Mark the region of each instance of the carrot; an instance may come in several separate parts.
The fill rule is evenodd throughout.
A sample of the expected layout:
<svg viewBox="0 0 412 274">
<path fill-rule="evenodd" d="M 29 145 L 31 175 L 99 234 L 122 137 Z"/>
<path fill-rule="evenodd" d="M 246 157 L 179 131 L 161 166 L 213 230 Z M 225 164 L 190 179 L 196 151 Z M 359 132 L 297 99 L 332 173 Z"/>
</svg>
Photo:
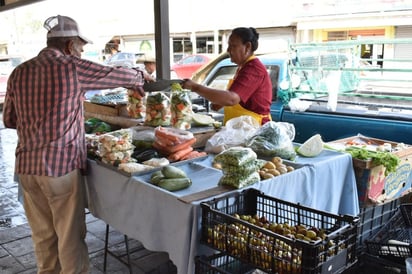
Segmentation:
<svg viewBox="0 0 412 274">
<path fill-rule="evenodd" d="M 167 131 L 168 130 L 160 126 L 155 129 L 155 137 L 163 139 L 169 140 L 170 142 L 177 143 L 180 141 L 179 137 Z"/>
<path fill-rule="evenodd" d="M 167 154 L 171 154 L 178 151 L 186 148 L 192 145 L 196 142 L 196 138 L 193 138 L 186 141 L 186 142 L 175 145 L 170 145 L 162 143 L 163 142 L 158 139 L 157 139 L 153 142 L 154 148 L 167 153 Z"/>
<path fill-rule="evenodd" d="M 173 146 L 177 143 L 174 141 L 170 140 L 170 139 L 163 136 L 156 136 L 155 139 L 158 143 L 164 146 Z"/>
<path fill-rule="evenodd" d="M 190 146 L 186 148 L 175 152 L 171 154 L 167 157 L 169 161 L 173 162 L 178 161 L 183 157 L 192 151 L 193 151 L 193 147 Z"/>
<path fill-rule="evenodd" d="M 160 126 L 155 129 L 155 137 L 168 140 L 169 141 L 174 143 L 172 144 L 179 144 L 184 142 L 194 137 L 192 133 L 184 130 L 180 130 L 175 128 L 165 128 Z"/>
<path fill-rule="evenodd" d="M 155 149 L 161 154 L 165 156 L 167 156 L 171 153 L 167 150 L 167 148 L 162 146 L 158 143 L 157 142 L 153 142 L 152 145 L 153 148 Z"/>
<path fill-rule="evenodd" d="M 208 155 L 207 154 L 206 152 L 201 152 L 194 150 L 192 151 L 186 155 L 181 158 L 181 160 L 187 160 L 196 158 L 204 156 Z"/>
<path fill-rule="evenodd" d="M 193 138 L 186 141 L 182 143 L 176 145 L 172 147 L 170 147 L 170 151 L 173 152 L 175 152 L 183 149 L 189 146 L 191 146 L 195 143 L 197 139 L 194 136 Z"/>
</svg>

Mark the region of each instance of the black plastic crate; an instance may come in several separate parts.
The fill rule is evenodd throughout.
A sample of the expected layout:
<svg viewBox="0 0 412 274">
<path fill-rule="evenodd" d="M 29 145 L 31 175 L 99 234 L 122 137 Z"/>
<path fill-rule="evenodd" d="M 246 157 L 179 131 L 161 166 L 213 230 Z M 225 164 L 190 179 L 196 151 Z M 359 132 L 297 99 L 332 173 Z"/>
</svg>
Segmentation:
<svg viewBox="0 0 412 274">
<path fill-rule="evenodd" d="M 195 259 L 195 274 L 240 274 L 253 273 L 256 268 L 250 265 L 243 262 L 238 259 L 223 253 L 219 253 L 209 256 L 197 256 Z"/>
<path fill-rule="evenodd" d="M 406 264 L 398 264 L 392 261 L 384 259 L 380 257 L 371 255 L 367 253 L 364 253 L 359 256 L 356 264 L 347 270 L 342 273 L 345 274 L 372 274 L 370 273 L 377 274 L 406 274 Z"/>
<path fill-rule="evenodd" d="M 362 253 L 366 252 L 366 246 L 365 241 L 370 238 L 380 230 L 393 216 L 401 203 L 401 199 L 400 198 L 381 204 L 365 207 L 360 208 L 359 220 L 358 231 L 358 243 L 357 241 L 358 256 Z"/>
<path fill-rule="evenodd" d="M 373 236 L 369 239 L 365 241 L 367 248 L 367 252 L 372 255 L 392 261 L 399 264 L 404 264 L 407 257 L 412 257 L 412 204 L 401 204 L 392 218 Z"/>
<path fill-rule="evenodd" d="M 248 189 L 241 192 L 235 192 L 213 200 L 201 203 L 202 211 L 202 228 L 201 243 L 226 253 L 268 273 L 339 273 L 356 262 L 357 227 L 359 220 L 358 216 L 337 215 L 303 206 L 268 196 L 255 189 Z M 302 232 L 312 237 L 313 232 L 317 235 L 311 239 L 302 239 Z"/>
</svg>

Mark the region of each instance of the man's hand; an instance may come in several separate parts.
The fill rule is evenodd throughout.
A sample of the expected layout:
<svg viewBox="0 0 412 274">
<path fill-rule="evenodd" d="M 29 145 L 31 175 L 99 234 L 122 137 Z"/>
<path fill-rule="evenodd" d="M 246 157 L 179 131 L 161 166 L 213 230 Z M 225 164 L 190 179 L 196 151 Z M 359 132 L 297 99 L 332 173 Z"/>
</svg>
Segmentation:
<svg viewBox="0 0 412 274">
<path fill-rule="evenodd" d="M 143 72 L 144 76 L 145 83 L 146 82 L 155 82 L 155 80 L 151 75 L 146 72 Z"/>
<path fill-rule="evenodd" d="M 145 92 L 143 88 L 144 87 L 136 87 L 138 88 L 134 88 L 130 90 L 136 91 L 139 95 L 143 97 L 145 96 Z"/>
</svg>

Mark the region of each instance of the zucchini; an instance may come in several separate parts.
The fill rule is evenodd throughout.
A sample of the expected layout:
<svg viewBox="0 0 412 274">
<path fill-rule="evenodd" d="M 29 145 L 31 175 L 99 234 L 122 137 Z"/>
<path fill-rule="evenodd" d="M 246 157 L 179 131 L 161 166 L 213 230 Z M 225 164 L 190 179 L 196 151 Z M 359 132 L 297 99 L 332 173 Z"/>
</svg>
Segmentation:
<svg viewBox="0 0 412 274">
<path fill-rule="evenodd" d="M 186 177 L 187 178 L 175 178 L 167 179 L 167 178 L 159 180 L 158 186 L 169 191 L 176 191 L 188 188 L 189 187 L 192 185 L 192 182 L 190 178 Z"/>
<path fill-rule="evenodd" d="M 165 178 L 161 171 L 162 170 L 158 170 L 158 171 L 153 172 L 150 179 L 150 182 L 155 185 L 159 185 L 158 184 L 160 180 Z"/>
<path fill-rule="evenodd" d="M 161 170 L 163 175 L 167 178 L 187 178 L 187 177 L 186 173 L 182 170 L 174 166 L 169 165 L 167 166 L 163 166 Z"/>
</svg>

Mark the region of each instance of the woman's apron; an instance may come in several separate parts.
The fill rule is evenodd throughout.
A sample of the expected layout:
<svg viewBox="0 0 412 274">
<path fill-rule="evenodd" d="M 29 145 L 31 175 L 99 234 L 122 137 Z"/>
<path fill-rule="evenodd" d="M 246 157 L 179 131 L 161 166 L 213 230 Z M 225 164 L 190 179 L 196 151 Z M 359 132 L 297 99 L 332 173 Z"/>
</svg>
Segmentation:
<svg viewBox="0 0 412 274">
<path fill-rule="evenodd" d="M 262 120 L 267 117 L 271 120 L 271 115 L 269 114 L 259 114 L 252 111 L 246 109 L 239 104 L 235 104 L 237 105 L 229 106 L 225 106 L 224 109 L 224 117 L 223 124 L 226 124 L 227 121 L 233 118 L 245 115 L 251 116 L 253 118 L 261 125 L 262 124 Z M 240 66 L 239 66 L 238 70 L 233 78 L 229 80 L 229 82 L 227 86 L 227 91 L 230 88 L 233 82 L 236 78 L 238 73 L 244 65 Z M 257 58 L 253 55 L 248 58 L 244 64 L 245 64 L 255 58 Z"/>
</svg>

